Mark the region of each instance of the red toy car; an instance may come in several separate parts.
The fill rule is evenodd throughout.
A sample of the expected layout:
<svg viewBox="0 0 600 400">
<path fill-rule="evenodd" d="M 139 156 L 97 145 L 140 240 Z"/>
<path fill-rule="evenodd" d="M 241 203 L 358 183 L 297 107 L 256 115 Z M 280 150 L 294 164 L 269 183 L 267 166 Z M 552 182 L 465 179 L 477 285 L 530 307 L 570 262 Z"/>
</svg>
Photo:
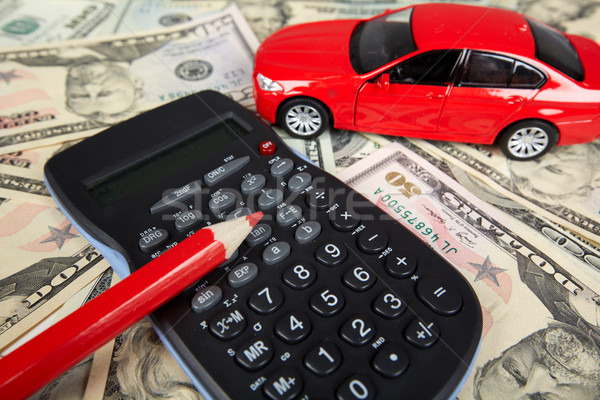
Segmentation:
<svg viewBox="0 0 600 400">
<path fill-rule="evenodd" d="M 385 134 L 485 144 L 498 143 L 508 158 L 522 160 L 538 158 L 555 145 L 567 145 L 592 141 L 600 137 L 600 46 L 592 40 L 579 36 L 565 34 L 547 25 L 516 12 L 501 9 L 457 4 L 422 4 L 388 12 L 368 20 L 340 20 L 309 23 L 284 28 L 267 38 L 261 45 L 255 57 L 254 94 L 259 114 L 269 122 L 280 124 L 292 137 L 315 138 L 331 124 L 336 128 Z"/>
</svg>

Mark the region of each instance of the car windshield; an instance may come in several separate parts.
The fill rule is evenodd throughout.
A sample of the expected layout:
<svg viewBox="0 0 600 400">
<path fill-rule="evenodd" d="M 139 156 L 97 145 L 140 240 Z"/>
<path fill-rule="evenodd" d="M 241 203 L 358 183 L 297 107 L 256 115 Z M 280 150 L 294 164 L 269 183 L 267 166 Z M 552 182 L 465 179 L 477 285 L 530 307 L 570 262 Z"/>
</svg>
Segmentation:
<svg viewBox="0 0 600 400">
<path fill-rule="evenodd" d="M 363 74 L 371 71 L 405 55 L 417 50 L 412 34 L 410 20 L 413 8 L 409 8 L 358 24 L 351 36 L 350 45 L 350 60 L 355 71 L 359 74 Z"/>
<path fill-rule="evenodd" d="M 573 79 L 579 81 L 583 81 L 584 77 L 584 70 L 577 52 L 569 40 L 561 32 L 539 22 L 527 18 L 527 20 L 533 35 L 535 43 L 535 57 L 562 72 Z"/>
</svg>

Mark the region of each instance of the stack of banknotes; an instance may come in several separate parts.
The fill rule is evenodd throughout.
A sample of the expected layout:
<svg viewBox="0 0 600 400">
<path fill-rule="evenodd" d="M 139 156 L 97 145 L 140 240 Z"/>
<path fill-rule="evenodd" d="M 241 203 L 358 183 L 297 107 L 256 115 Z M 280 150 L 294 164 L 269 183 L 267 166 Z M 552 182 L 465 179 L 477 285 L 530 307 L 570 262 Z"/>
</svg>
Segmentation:
<svg viewBox="0 0 600 400">
<path fill-rule="evenodd" d="M 68 222 L 48 193 L 43 180 L 43 164 L 53 154 L 120 121 L 186 95 L 208 89 L 221 91 L 252 110 L 252 58 L 261 40 L 282 26 L 311 21 L 342 18 L 364 18 L 395 8 L 426 1 L 305 0 L 0 0 L 0 254 L 0 354 L 4 354 L 119 281 L 106 261 Z M 598 399 L 600 389 L 600 142 L 555 149 L 537 162 L 509 162 L 496 147 L 416 140 L 346 131 L 331 131 L 310 142 L 291 138 L 278 131 L 289 145 L 360 191 L 441 254 L 470 281 L 483 306 L 484 336 L 474 370 L 457 398 L 462 399 Z M 146 322 L 140 322 L 31 397 L 35 399 L 108 399 L 201 398 Z M 567 31 L 600 40 L 600 0 L 467 0 L 459 2 L 518 10 Z M 390 176 L 404 176 L 402 188 Z"/>
</svg>

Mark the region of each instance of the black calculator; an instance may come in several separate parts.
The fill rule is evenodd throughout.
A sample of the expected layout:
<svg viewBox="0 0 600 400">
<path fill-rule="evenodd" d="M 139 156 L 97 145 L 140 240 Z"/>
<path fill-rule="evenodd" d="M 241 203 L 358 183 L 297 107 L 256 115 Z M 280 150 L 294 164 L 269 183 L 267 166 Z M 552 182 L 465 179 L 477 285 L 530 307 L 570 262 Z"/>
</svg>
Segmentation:
<svg viewBox="0 0 600 400">
<path fill-rule="evenodd" d="M 206 91 L 182 98 L 112 127 L 54 156 L 45 166 L 45 178 L 50 191 L 66 215 L 123 277 L 170 249 L 177 252 L 177 244 L 206 225 L 258 211 L 265 214 L 235 254 L 217 269 L 149 316 L 164 343 L 206 399 L 453 399 L 470 371 L 480 345 L 482 330 L 482 309 L 469 283 L 437 253 L 353 189 L 291 151 L 276 133 L 245 108 L 218 92 Z"/>
</svg>

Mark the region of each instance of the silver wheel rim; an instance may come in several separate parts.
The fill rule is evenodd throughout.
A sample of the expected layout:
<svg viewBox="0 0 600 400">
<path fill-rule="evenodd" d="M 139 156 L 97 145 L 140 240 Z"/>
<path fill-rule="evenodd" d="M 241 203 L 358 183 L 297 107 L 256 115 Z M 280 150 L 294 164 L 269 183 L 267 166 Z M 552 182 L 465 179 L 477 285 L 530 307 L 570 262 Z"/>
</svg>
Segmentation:
<svg viewBox="0 0 600 400">
<path fill-rule="evenodd" d="M 545 130 L 535 127 L 528 127 L 517 130 L 510 138 L 507 145 L 510 153 L 516 157 L 521 158 L 531 158 L 540 155 L 547 147 L 549 143 L 549 137 Z"/>
<path fill-rule="evenodd" d="M 305 105 L 298 105 L 291 108 L 286 115 L 286 124 L 293 133 L 302 136 L 307 136 L 315 133 L 322 127 L 322 121 L 321 114 L 313 107 Z"/>
</svg>

